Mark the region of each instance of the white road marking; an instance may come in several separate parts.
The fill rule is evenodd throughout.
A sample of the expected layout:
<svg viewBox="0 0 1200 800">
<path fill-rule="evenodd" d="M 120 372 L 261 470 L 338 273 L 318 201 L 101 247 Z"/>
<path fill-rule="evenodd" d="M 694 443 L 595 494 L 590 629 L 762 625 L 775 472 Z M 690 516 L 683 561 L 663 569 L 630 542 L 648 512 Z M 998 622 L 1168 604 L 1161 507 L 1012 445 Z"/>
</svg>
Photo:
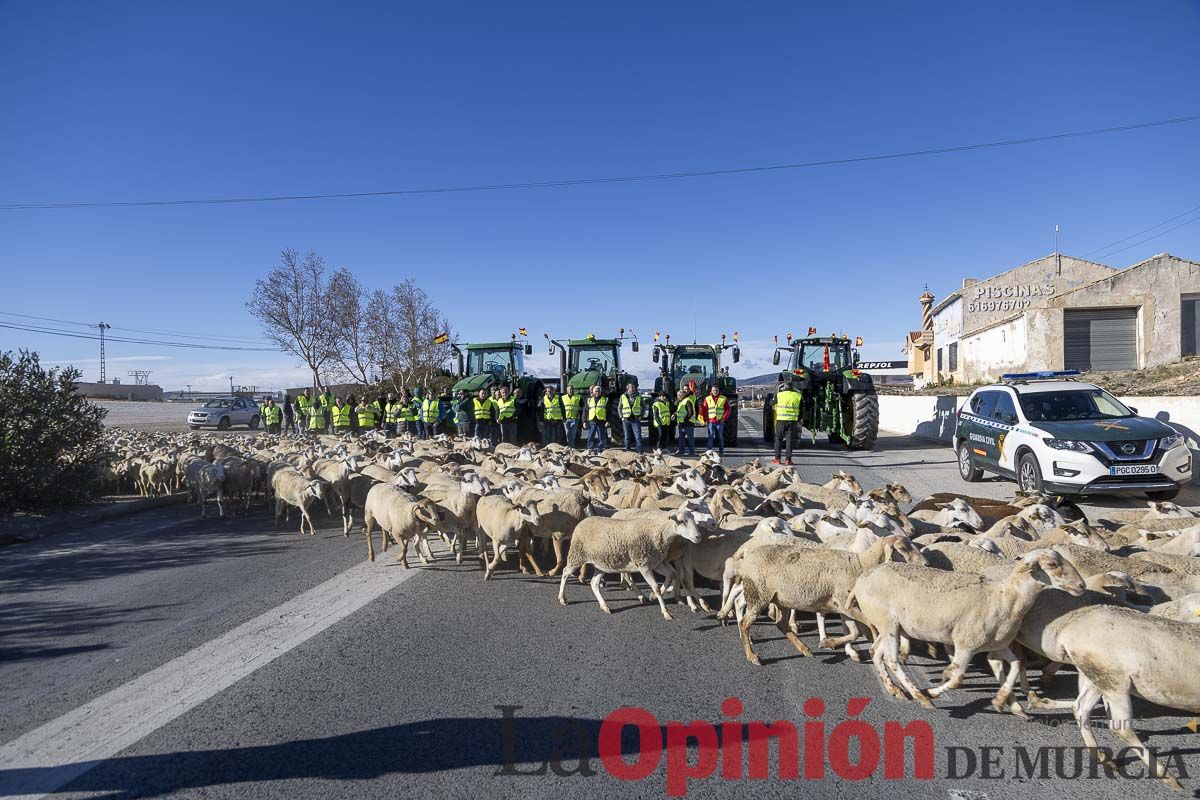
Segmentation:
<svg viewBox="0 0 1200 800">
<path fill-rule="evenodd" d="M 51 793 L 210 698 L 342 620 L 418 572 L 380 563 L 363 562 L 183 655 L 0 747 L 0 791 L 0 796 L 32 799 Z"/>
</svg>

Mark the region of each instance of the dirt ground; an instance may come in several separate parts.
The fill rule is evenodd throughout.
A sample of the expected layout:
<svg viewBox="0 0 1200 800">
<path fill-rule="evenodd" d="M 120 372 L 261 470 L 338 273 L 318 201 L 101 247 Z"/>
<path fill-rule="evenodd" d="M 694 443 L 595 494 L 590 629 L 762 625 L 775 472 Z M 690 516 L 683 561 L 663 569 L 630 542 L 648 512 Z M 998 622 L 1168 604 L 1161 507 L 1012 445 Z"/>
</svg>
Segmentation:
<svg viewBox="0 0 1200 800">
<path fill-rule="evenodd" d="M 1079 379 L 1097 385 L 1117 396 L 1189 396 L 1200 395 L 1200 358 L 1192 358 L 1178 363 L 1140 370 L 1107 372 L 1085 372 Z M 982 384 L 949 384 L 930 386 L 917 390 L 903 387 L 879 386 L 879 393 L 893 395 L 942 395 L 965 396 Z"/>
</svg>

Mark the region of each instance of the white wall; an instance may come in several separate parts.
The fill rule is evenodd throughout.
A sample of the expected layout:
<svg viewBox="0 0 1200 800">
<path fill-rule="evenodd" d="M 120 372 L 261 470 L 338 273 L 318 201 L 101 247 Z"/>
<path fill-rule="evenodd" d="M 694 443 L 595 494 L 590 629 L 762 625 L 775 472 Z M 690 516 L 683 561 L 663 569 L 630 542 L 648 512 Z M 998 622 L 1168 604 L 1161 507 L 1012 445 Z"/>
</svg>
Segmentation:
<svg viewBox="0 0 1200 800">
<path fill-rule="evenodd" d="M 962 382 L 967 383 L 995 381 L 1004 373 L 1026 371 L 1027 329 L 1025 316 L 1021 316 L 995 326 L 964 337 L 960 344 L 960 363 L 963 369 Z"/>
<path fill-rule="evenodd" d="M 879 399 L 880 409 L 880 428 L 885 431 L 921 437 L 947 443 L 952 440 L 957 410 L 967 398 L 946 395 L 938 396 L 905 396 L 881 395 Z M 1193 454 L 1193 464 L 1200 463 L 1200 396 L 1181 397 L 1119 397 L 1122 402 L 1137 409 L 1139 415 L 1159 419 L 1172 425 L 1187 437 Z M 1200 470 L 1193 470 L 1193 483 L 1200 484 Z"/>
</svg>

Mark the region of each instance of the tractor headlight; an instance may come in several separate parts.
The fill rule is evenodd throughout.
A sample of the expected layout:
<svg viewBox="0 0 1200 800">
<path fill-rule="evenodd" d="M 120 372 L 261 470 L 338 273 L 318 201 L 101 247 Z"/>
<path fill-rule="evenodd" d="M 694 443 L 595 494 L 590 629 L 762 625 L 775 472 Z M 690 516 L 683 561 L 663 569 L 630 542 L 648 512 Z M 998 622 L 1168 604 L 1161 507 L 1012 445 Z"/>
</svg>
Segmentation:
<svg viewBox="0 0 1200 800">
<path fill-rule="evenodd" d="M 1092 446 L 1086 442 L 1073 440 L 1047 439 L 1043 441 L 1047 446 L 1053 449 L 1081 453 L 1088 453 L 1093 452 Z"/>
<path fill-rule="evenodd" d="M 1184 445 L 1184 435 L 1177 433 L 1161 438 L 1159 442 L 1160 446 L 1163 450 L 1168 450 Z"/>
</svg>

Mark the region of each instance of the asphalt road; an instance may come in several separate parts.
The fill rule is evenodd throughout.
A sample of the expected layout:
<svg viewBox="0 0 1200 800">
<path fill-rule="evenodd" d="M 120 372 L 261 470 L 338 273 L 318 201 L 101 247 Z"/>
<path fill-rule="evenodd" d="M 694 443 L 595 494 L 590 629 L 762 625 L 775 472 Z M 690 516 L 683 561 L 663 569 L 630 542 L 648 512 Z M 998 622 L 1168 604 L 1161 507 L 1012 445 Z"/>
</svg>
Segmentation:
<svg viewBox="0 0 1200 800">
<path fill-rule="evenodd" d="M 0 796 L 131 797 L 662 797 L 667 793 L 667 757 L 641 781 L 618 781 L 593 757 L 594 775 L 524 775 L 561 753 L 560 771 L 577 769 L 578 746 L 558 739 L 567 730 L 595 748 L 603 719 L 623 705 L 644 708 L 674 737 L 670 720 L 723 722 L 722 701 L 736 696 L 745 710 L 733 719 L 809 722 L 804 701 L 821 697 L 826 738 L 832 743 L 852 697 L 871 701 L 859 717 L 879 732 L 887 721 L 927 721 L 933 733 L 934 778 L 923 780 L 908 779 L 886 779 L 881 766 L 862 782 L 837 777 L 830 762 L 823 779 L 783 780 L 773 754 L 768 780 L 722 779 L 722 770 L 689 783 L 690 796 L 777 795 L 939 797 L 1168 797 L 1167 790 L 1153 781 L 1100 777 L 1071 779 L 1054 777 L 1056 755 L 1068 774 L 1076 762 L 1080 736 L 1066 713 L 1039 713 L 1032 723 L 990 710 L 991 677 L 978 668 L 931 713 L 883 694 L 870 668 L 824 650 L 804 659 L 769 625 L 756 626 L 762 668 L 744 661 L 735 629 L 673 606 L 673 622 L 615 588 L 606 592 L 615 614 L 602 615 L 586 586 L 570 583 L 566 609 L 556 603 L 557 582 L 504 570 L 486 584 L 475 561 L 457 565 L 443 555 L 433 564 L 404 571 L 388 556 L 366 564 L 361 531 L 347 541 L 328 519 L 315 537 L 273 531 L 269 514 L 202 522 L 193 508 L 174 507 L 3 550 L 0 576 Z M 796 456 L 804 477 L 814 481 L 844 467 L 868 486 L 898 478 L 916 494 L 961 488 L 949 449 L 886 436 L 871 454 L 812 448 Z M 1200 786 L 1200 738 L 1186 727 L 1189 717 L 1142 705 L 1137 727 L 1161 753 L 1178 753 L 1194 779 L 1184 781 L 1190 793 Z M 1050 779 L 1013 778 L 1020 748 L 1035 758 L 1037 747 L 1049 747 Z M 950 747 L 970 749 L 976 767 L 970 777 L 948 778 Z M 941 666 L 916 658 L 917 680 L 935 683 Z M 749 434 L 732 459 L 764 454 Z M 504 718 L 497 706 L 516 706 L 507 749 Z M 983 483 L 978 491 L 1004 497 L 1011 484 Z M 635 744 L 629 736 L 614 746 L 633 764 Z M 1074 678 L 1063 673 L 1056 696 L 1072 695 Z M 1005 778 L 982 779 L 984 761 Z M 957 750 L 954 766 L 963 773 L 967 751 Z M 1101 742 L 1116 749 L 1118 740 L 1101 730 Z"/>
</svg>

